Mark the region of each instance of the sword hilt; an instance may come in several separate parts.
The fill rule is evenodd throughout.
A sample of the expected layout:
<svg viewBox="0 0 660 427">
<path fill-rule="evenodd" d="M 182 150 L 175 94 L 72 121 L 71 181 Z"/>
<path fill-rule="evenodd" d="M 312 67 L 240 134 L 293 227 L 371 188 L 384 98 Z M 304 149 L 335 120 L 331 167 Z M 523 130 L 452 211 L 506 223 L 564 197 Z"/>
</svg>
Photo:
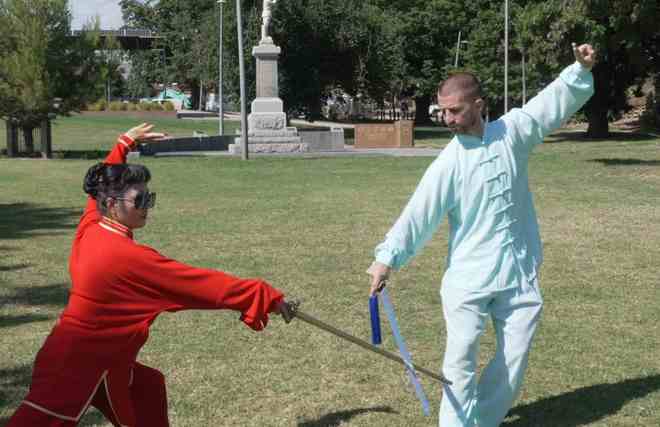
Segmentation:
<svg viewBox="0 0 660 427">
<path fill-rule="evenodd" d="M 292 300 L 290 301 L 283 301 L 278 307 L 279 313 L 287 324 L 290 323 L 293 318 L 296 317 L 296 314 L 300 305 L 300 300 Z"/>
</svg>

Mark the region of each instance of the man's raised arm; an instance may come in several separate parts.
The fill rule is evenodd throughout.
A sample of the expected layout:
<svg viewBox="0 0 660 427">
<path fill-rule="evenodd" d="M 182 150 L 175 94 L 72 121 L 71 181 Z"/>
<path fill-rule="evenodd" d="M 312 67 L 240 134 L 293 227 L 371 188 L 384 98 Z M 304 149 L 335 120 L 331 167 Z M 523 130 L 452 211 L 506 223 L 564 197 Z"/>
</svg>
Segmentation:
<svg viewBox="0 0 660 427">
<path fill-rule="evenodd" d="M 594 84 L 591 70 L 595 63 L 596 53 L 592 46 L 588 44 L 577 45 L 573 42 L 573 51 L 576 62 L 567 67 L 561 72 L 560 76 L 546 87 L 520 109 L 514 109 L 508 114 L 504 116 L 504 120 L 515 128 L 518 137 L 515 142 L 522 144 L 529 148 L 542 142 L 544 137 L 558 128 L 585 104 L 594 93 Z"/>
</svg>

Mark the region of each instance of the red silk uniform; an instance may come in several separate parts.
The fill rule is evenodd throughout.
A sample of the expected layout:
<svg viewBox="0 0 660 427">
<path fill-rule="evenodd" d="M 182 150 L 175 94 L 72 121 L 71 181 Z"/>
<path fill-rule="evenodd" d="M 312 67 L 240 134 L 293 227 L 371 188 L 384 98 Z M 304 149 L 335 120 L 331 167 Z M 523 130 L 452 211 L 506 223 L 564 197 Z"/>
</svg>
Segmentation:
<svg viewBox="0 0 660 427">
<path fill-rule="evenodd" d="M 47 415 L 75 426 L 91 403 L 98 407 L 99 393 L 105 389 L 114 425 L 136 425 L 141 417 L 135 415 L 130 389 L 136 374 L 151 376 L 158 383 L 158 374 L 150 375 L 136 361 L 137 354 L 147 340 L 150 325 L 161 312 L 188 309 L 233 309 L 241 312 L 241 320 L 254 330 L 262 330 L 268 322 L 268 316 L 283 299 L 283 294 L 262 280 L 238 278 L 216 270 L 196 268 L 165 257 L 153 249 L 135 242 L 129 229 L 101 215 L 96 208 L 96 200 L 89 198 L 74 239 L 69 267 L 72 283 L 68 304 L 36 357 L 30 391 L 16 415 L 10 421 L 9 426 L 33 425 L 26 418 L 21 421 L 18 412 L 41 412 L 40 416 Z M 111 164 L 123 163 L 134 142 L 124 134 L 104 162 Z"/>
</svg>

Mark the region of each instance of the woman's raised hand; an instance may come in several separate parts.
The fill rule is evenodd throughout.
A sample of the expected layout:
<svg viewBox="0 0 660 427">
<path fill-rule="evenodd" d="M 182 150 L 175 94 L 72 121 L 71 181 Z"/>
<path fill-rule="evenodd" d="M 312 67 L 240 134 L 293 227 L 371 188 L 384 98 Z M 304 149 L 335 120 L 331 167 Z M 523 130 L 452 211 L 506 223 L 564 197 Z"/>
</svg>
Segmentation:
<svg viewBox="0 0 660 427">
<path fill-rule="evenodd" d="M 139 125 L 132 128 L 126 132 L 126 135 L 136 141 L 155 141 L 163 139 L 167 137 L 167 133 L 151 132 L 155 125 L 147 123 L 143 123 Z"/>
</svg>

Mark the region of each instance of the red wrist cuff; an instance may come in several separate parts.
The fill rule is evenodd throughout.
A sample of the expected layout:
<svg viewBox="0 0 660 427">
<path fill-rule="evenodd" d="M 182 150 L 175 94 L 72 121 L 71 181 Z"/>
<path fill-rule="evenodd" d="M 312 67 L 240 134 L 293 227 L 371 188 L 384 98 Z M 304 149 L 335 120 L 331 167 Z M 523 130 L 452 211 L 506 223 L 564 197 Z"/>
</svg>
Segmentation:
<svg viewBox="0 0 660 427">
<path fill-rule="evenodd" d="M 136 141 L 132 138 L 126 134 L 121 134 L 118 139 L 118 143 L 119 143 L 126 146 L 127 148 L 131 149 L 135 147 L 136 143 Z"/>
</svg>

